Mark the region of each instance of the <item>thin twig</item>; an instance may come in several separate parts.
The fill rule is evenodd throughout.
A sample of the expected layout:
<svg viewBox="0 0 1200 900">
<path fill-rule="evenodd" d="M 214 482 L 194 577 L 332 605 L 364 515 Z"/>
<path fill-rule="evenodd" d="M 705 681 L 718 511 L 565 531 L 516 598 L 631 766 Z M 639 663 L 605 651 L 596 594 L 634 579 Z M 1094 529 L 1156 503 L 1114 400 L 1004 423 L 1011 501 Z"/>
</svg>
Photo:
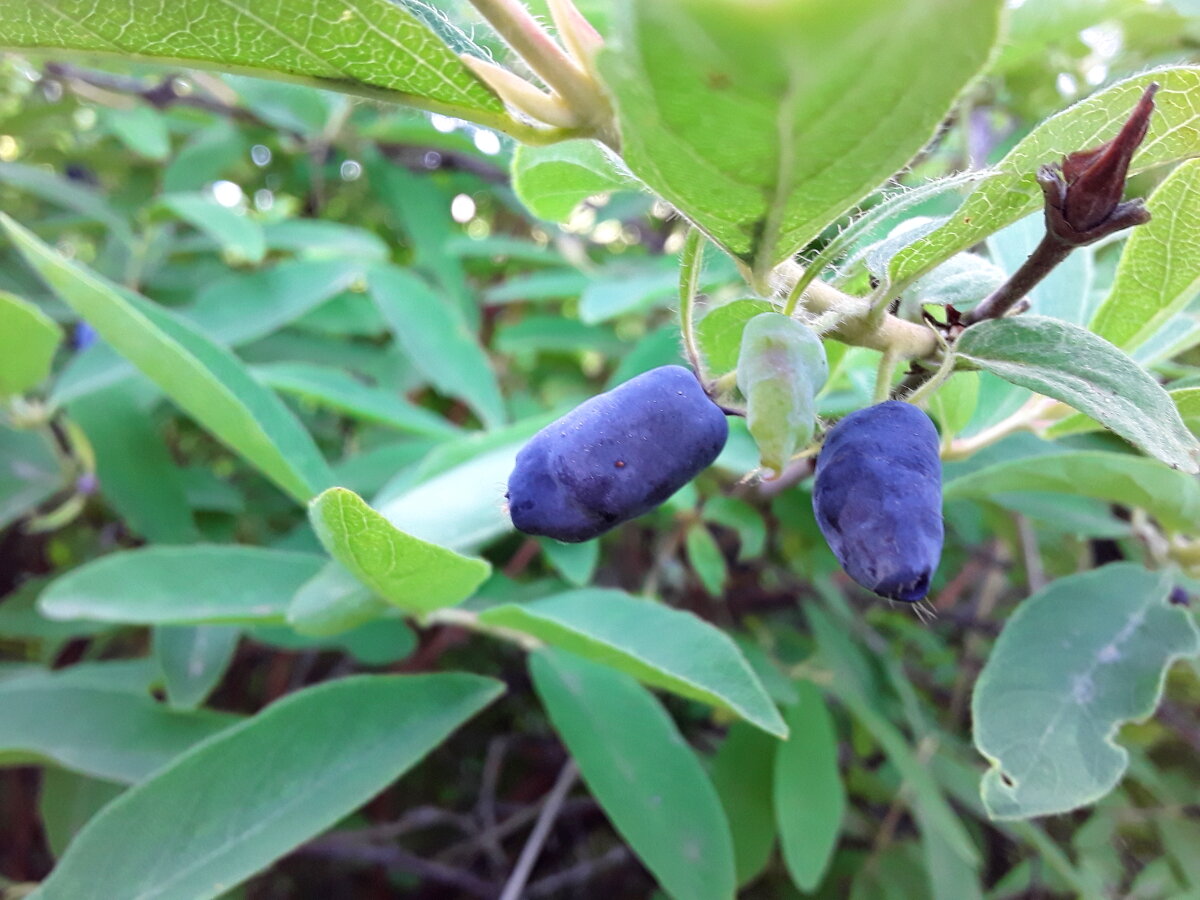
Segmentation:
<svg viewBox="0 0 1200 900">
<path fill-rule="evenodd" d="M 578 777 L 578 769 L 574 761 L 569 760 L 563 767 L 549 793 L 537 820 L 512 872 L 500 896 L 500 900 L 519 900 L 519 899 L 566 797 Z"/>
<path fill-rule="evenodd" d="M 449 886 L 471 896 L 492 900 L 496 895 L 496 886 L 473 875 L 443 864 L 425 859 L 397 846 L 354 842 L 334 833 L 307 843 L 297 851 L 303 854 L 384 866 L 390 871 L 413 873 L 423 879 Z"/>
<path fill-rule="evenodd" d="M 559 872 L 546 876 L 530 885 L 525 895 L 528 900 L 557 895 L 566 888 L 573 887 L 586 882 L 596 875 L 629 862 L 633 857 L 629 849 L 622 844 L 611 849 L 599 857 L 584 861 Z"/>
</svg>

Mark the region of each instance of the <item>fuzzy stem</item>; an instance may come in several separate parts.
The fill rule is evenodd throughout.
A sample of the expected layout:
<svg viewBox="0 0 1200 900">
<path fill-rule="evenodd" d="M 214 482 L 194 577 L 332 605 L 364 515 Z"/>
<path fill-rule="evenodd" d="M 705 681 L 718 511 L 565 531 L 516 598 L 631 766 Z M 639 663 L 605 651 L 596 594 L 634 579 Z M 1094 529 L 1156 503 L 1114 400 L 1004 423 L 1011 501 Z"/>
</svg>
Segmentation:
<svg viewBox="0 0 1200 900">
<path fill-rule="evenodd" d="M 703 363 L 696 339 L 694 325 L 694 311 L 695 299 L 702 270 L 705 241 L 697 229 L 691 228 L 687 234 L 681 256 L 679 289 L 680 301 L 680 326 L 686 353 L 690 364 L 698 379 L 703 383 L 705 378 Z"/>
<path fill-rule="evenodd" d="M 943 347 L 943 358 L 937 370 L 914 391 L 904 399 L 914 405 L 923 405 L 934 392 L 953 374 L 955 366 L 955 356 L 947 347 Z"/>
<path fill-rule="evenodd" d="M 877 324 L 870 324 L 871 305 L 864 299 L 848 295 L 821 280 L 812 280 L 797 301 L 810 314 L 819 316 L 825 313 L 836 313 L 841 319 L 826 332 L 831 337 L 848 344 L 882 351 L 895 350 L 897 359 L 919 359 L 935 355 L 939 349 L 938 338 L 931 329 L 885 314 Z M 781 284 L 791 290 L 804 275 L 804 269 L 796 263 L 786 261 L 777 271 Z"/>
<path fill-rule="evenodd" d="M 884 402 L 887 398 L 891 388 L 892 374 L 898 361 L 897 355 L 893 347 L 883 352 L 879 364 L 872 403 L 877 404 Z"/>
</svg>

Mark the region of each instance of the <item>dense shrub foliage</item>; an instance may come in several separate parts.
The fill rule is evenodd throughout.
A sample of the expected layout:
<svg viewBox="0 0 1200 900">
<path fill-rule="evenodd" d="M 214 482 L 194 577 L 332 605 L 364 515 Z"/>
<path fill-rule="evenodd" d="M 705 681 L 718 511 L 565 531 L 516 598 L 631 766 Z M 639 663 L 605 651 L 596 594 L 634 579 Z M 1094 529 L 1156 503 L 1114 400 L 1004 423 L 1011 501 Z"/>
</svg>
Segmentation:
<svg viewBox="0 0 1200 900">
<path fill-rule="evenodd" d="M 0 32 L 0 896 L 10 898 L 603 897 L 1176 898 L 1200 892 L 1198 781 L 1200 469 L 1200 161 L 1200 18 L 1185 0 L 861 0 L 623 0 L 572 4 L 566 0 L 284 0 L 268 4 L 3 0 Z"/>
</svg>

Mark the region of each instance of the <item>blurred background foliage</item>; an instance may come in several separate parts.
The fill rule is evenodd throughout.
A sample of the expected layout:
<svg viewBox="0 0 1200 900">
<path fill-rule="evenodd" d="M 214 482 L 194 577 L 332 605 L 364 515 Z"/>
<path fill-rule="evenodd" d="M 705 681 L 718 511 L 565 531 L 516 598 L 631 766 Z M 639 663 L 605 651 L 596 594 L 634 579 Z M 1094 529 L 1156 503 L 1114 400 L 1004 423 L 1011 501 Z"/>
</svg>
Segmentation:
<svg viewBox="0 0 1200 900">
<path fill-rule="evenodd" d="M 863 898 L 1109 896 L 1152 898 L 1200 896 L 1199 683 L 1195 667 L 1175 667 L 1158 715 L 1121 733 L 1134 761 L 1126 782 L 1097 807 L 1035 823 L 989 823 L 977 797 L 981 763 L 967 744 L 969 689 L 1007 613 L 1048 578 L 1139 552 L 1129 517 L 1099 501 L 1024 493 L 947 504 L 948 547 L 930 599 L 939 616 L 931 624 L 864 594 L 841 576 L 814 523 L 807 489 L 754 482 L 756 451 L 739 422 L 719 463 L 658 510 L 595 542 L 572 547 L 510 534 L 502 508 L 508 448 L 592 394 L 657 365 L 682 361 L 674 305 L 682 226 L 661 203 L 631 190 L 591 198 L 561 224 L 533 219 L 509 187 L 510 140 L 466 123 L 289 85 L 136 65 L 104 67 L 0 55 L 0 207 L 68 256 L 180 313 L 235 353 L 297 412 L 342 484 L 380 504 L 411 501 L 414 531 L 482 552 L 497 569 L 472 606 L 547 596 L 587 582 L 653 594 L 729 629 L 779 703 L 798 702 L 793 680 L 814 657 L 862 692 L 834 707 L 839 759 L 850 797 L 841 842 L 816 896 Z M 204 632 L 213 648 L 187 673 L 173 672 L 172 631 L 42 619 L 32 602 L 50 577 L 122 547 L 203 541 L 320 551 L 301 509 L 182 414 L 72 316 L 6 245 L 0 248 L 0 289 L 34 301 L 69 333 L 49 380 L 10 412 L 26 424 L 60 411 L 51 430 L 0 428 L 0 639 L 0 681 L 38 666 L 68 667 L 128 659 L 123 677 L 184 707 L 248 713 L 299 687 L 360 670 L 418 672 L 458 667 L 504 679 L 510 695 L 459 732 L 413 776 L 390 788 L 343 825 L 344 839 L 318 838 L 230 896 L 283 897 L 489 896 L 513 865 L 535 814 L 567 757 L 536 703 L 519 653 L 448 625 L 419 630 L 387 618 L 323 639 L 280 625 Z M 1040 120 L 1099 86 L 1156 64 L 1197 59 L 1200 10 L 1186 0 L 1031 0 L 1014 4 L 1007 38 L 992 65 L 902 181 L 907 184 L 996 161 Z M 770 781 L 772 742 L 700 705 L 669 697 L 666 704 L 711 771 L 728 809 L 747 897 L 796 896 L 771 810 L 805 785 Z M 42 879 L 79 825 L 122 789 L 86 766 L 11 767 L 0 773 L 0 874 L 9 885 Z M 567 799 L 526 897 L 651 896 L 654 883 L 584 792 Z M 832 417 L 868 403 L 879 354 L 830 344 L 831 377 L 819 412 Z M 926 826 L 934 800 L 900 788 L 904 765 L 925 768 L 983 853 L 967 862 Z M 383 314 L 365 295 L 365 269 L 383 261 L 418 277 L 436 307 Z M 711 253 L 704 286 L 709 310 L 740 296 L 733 267 Z M 985 379 L 968 435 L 1000 419 L 1017 394 Z M 1096 297 L 1109 285 L 1120 246 L 1090 250 Z M 1028 449 L 1005 443 L 947 470 L 947 479 Z M 942 194 L 910 214 L 947 214 L 959 198 Z M 720 346 L 720 318 L 700 325 L 711 346 Z M 1094 433 L 1070 439 L 1079 447 L 1116 445 Z M 605 3 L 582 5 L 601 24 Z"/>
</svg>

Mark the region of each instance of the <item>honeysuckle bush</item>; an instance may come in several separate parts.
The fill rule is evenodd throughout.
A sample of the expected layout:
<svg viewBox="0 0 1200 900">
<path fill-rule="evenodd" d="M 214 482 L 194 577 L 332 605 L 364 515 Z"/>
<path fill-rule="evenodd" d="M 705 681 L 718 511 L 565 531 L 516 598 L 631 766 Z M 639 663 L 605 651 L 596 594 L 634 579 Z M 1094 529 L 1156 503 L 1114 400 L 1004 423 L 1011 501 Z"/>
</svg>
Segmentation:
<svg viewBox="0 0 1200 900">
<path fill-rule="evenodd" d="M 381 890 L 435 896 L 729 896 L 980 897 L 1039 895 L 1174 897 L 1200 890 L 1194 857 L 1199 634 L 1189 599 L 1200 564 L 1198 463 L 1200 219 L 1200 71 L 1191 52 L 1200 24 L 1183 2 L 816 1 L 622 0 L 609 4 L 295 0 L 262 5 L 10 0 L 0 6 L 0 403 L 0 745 L 5 895 L 50 898 L 329 896 Z M 514 534 L 502 497 L 518 449 L 545 424 L 602 390 L 668 363 L 689 365 L 730 415 L 730 440 L 715 464 L 658 509 L 595 540 L 572 545 Z M 839 417 L 890 397 L 924 407 L 940 429 L 946 546 L 927 601 L 913 607 L 875 599 L 840 573 L 811 512 L 812 458 Z M 1059 218 L 1090 236 L 1124 194 L 1145 204 L 1097 242 L 1039 257 L 1048 226 L 1041 181 Z M 1116 138 L 1140 101 L 1154 104 L 1131 160 L 1087 153 Z M 1069 191 L 1102 180 L 1109 206 L 1079 206 Z"/>
</svg>

